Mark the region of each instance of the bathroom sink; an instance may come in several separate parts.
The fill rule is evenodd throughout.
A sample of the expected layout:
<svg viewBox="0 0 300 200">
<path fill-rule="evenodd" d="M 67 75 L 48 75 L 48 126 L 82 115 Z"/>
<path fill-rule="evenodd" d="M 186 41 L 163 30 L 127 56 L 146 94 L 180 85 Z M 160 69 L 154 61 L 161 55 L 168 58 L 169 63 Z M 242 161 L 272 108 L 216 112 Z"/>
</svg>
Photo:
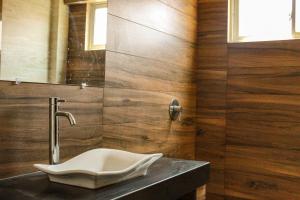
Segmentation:
<svg viewBox="0 0 300 200">
<path fill-rule="evenodd" d="M 61 164 L 55 165 L 35 164 L 34 166 L 40 170 L 48 174 L 50 181 L 60 183 L 76 186 L 92 189 L 96 189 L 105 186 L 116 183 L 136 177 L 146 175 L 150 165 L 163 156 L 161 153 L 155 154 L 138 154 L 119 150 L 107 149 L 94 149 L 81 154 Z"/>
</svg>

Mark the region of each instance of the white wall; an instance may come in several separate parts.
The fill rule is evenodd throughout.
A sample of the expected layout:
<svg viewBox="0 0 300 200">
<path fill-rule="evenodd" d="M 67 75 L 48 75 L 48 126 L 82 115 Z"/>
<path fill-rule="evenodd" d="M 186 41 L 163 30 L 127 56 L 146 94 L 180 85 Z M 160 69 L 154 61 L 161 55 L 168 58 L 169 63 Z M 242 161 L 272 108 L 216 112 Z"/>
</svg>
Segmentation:
<svg viewBox="0 0 300 200">
<path fill-rule="evenodd" d="M 2 36 L 1 67 L 0 76 L 2 80 L 15 80 L 17 77 L 23 81 L 48 82 L 49 44 L 50 28 L 51 0 L 3 0 L 2 19 L 3 21 Z"/>
</svg>

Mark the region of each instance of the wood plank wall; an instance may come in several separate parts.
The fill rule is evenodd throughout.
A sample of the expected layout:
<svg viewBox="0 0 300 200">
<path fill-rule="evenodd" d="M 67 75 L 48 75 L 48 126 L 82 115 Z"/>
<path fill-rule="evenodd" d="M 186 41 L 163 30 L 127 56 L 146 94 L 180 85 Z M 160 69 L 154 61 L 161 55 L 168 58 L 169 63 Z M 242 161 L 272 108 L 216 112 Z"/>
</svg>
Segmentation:
<svg viewBox="0 0 300 200">
<path fill-rule="evenodd" d="M 100 147 L 109 147 L 144 153 L 151 152 L 162 152 L 171 157 L 190 159 L 195 158 L 195 137 L 196 129 L 194 120 L 196 107 L 195 50 L 197 0 L 129 0 L 125 1 L 109 0 L 109 6 L 108 49 L 106 59 L 106 77 L 105 88 L 87 88 L 81 91 L 78 86 L 68 86 L 24 83 L 20 85 L 13 85 L 9 82 L 0 82 L 0 178 L 16 175 L 33 171 L 32 163 L 47 162 L 48 156 L 48 97 L 57 96 L 66 98 L 69 102 L 62 105 L 62 109 L 73 112 L 78 122 L 78 126 L 72 129 L 63 118 L 63 127 L 61 131 L 62 143 L 61 151 L 63 158 L 68 158 L 89 149 Z M 168 114 L 168 105 L 173 97 L 177 98 L 183 103 L 184 111 L 180 122 L 170 122 Z"/>
<path fill-rule="evenodd" d="M 69 86 L 25 83 L 20 85 L 14 85 L 10 82 L 1 81 L 0 86 L 0 178 L 2 178 L 35 171 L 32 166 L 35 163 L 48 163 L 48 141 L 49 137 L 48 128 L 49 102 L 48 98 L 52 96 L 58 96 L 67 100 L 68 102 L 61 105 L 61 109 L 73 113 L 77 121 L 78 125 L 71 128 L 67 119 L 61 119 L 60 129 L 61 143 L 61 156 L 63 159 L 71 157 L 90 149 L 101 147 L 102 137 L 103 88 L 89 88 L 82 90 L 77 86 Z"/>
<path fill-rule="evenodd" d="M 99 87 L 104 87 L 105 77 L 105 50 L 101 50 L 85 51 L 86 17 L 87 4 L 77 4 L 75 5 L 69 5 L 69 26 L 68 49 L 67 80 L 67 84 L 75 84 L 79 85 L 82 83 L 86 83 L 90 86 Z"/>
<path fill-rule="evenodd" d="M 227 127 L 226 148 L 226 160 L 225 165 L 226 171 L 225 184 L 226 194 L 246 199 L 300 199 L 300 177 L 299 173 L 300 161 L 299 162 L 300 155 L 299 146 L 300 142 L 299 123 L 300 98 L 299 93 L 300 88 L 299 84 L 300 78 L 299 74 L 300 70 L 300 40 L 296 41 L 290 41 L 255 43 L 246 45 L 238 45 L 232 46 L 229 50 L 228 91 L 227 97 L 228 101 Z"/>
<path fill-rule="evenodd" d="M 144 153 L 151 152 L 162 152 L 172 157 L 191 159 L 195 158 L 195 135 L 196 131 L 194 121 L 196 106 L 196 84 L 194 74 L 196 69 L 194 60 L 195 54 L 196 23 L 197 1 L 193 0 L 184 1 L 168 0 L 130 0 L 124 1 L 108 0 L 109 13 L 108 20 L 108 40 L 106 58 L 106 79 L 104 93 L 104 135 L 103 146 Z M 172 98 L 178 98 L 184 107 L 184 111 L 180 122 L 170 122 L 168 114 L 168 106 Z"/>
<path fill-rule="evenodd" d="M 300 41 L 258 42 L 226 45 L 227 29 L 227 0 L 199 0 L 198 8 L 199 14 L 198 39 L 199 44 L 198 53 L 198 104 L 197 115 L 198 129 L 196 159 L 212 161 L 212 167 L 211 181 L 208 187 L 208 199 L 214 200 L 223 199 L 233 200 L 242 199 L 270 199 L 274 200 L 289 199 L 300 199 L 299 152 L 300 137 L 299 130 L 299 94 L 300 88 L 299 84 L 300 78 Z"/>
<path fill-rule="evenodd" d="M 216 200 L 223 199 L 225 193 L 224 184 L 224 180 L 225 166 L 224 168 L 226 129 L 226 90 L 227 68 L 227 62 L 228 58 L 227 53 L 227 0 L 198 0 L 198 46 L 197 61 L 198 65 L 197 74 L 197 89 L 198 93 L 197 104 L 197 122 L 198 128 L 197 132 L 196 153 L 196 158 L 199 160 L 207 160 L 211 162 L 211 173 L 210 182 L 207 188 L 207 196 L 209 200 Z"/>
</svg>

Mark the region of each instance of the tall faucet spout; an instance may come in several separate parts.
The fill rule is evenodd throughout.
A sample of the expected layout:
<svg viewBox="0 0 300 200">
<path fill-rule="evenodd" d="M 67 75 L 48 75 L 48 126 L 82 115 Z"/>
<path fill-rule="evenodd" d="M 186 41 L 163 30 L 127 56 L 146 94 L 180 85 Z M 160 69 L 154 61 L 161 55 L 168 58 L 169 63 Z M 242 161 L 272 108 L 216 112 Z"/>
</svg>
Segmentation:
<svg viewBox="0 0 300 200">
<path fill-rule="evenodd" d="M 60 155 L 59 134 L 59 118 L 60 116 L 65 117 L 68 119 L 71 125 L 72 126 L 76 125 L 76 121 L 73 115 L 69 112 L 67 112 L 59 111 L 59 103 L 65 102 L 65 100 L 57 97 L 53 97 L 49 98 L 49 163 L 52 164 L 58 164 L 60 159 Z"/>
<path fill-rule="evenodd" d="M 71 126 L 75 126 L 76 125 L 76 121 L 73 115 L 69 112 L 67 112 L 57 111 L 56 114 L 56 116 L 61 116 L 66 117 L 69 121 Z"/>
</svg>

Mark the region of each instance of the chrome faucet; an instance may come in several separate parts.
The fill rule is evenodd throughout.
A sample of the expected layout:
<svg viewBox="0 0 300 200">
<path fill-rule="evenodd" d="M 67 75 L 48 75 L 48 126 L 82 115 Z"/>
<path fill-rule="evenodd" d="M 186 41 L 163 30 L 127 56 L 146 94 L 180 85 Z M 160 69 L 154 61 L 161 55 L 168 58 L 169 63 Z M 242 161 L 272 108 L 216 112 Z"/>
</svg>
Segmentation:
<svg viewBox="0 0 300 200">
<path fill-rule="evenodd" d="M 49 99 L 49 162 L 51 165 L 60 163 L 59 162 L 60 156 L 59 135 L 59 117 L 66 117 L 69 121 L 71 125 L 72 126 L 76 125 L 76 121 L 73 115 L 69 112 L 67 112 L 59 111 L 59 104 L 67 101 L 64 100 L 57 97 L 52 97 L 50 98 Z"/>
</svg>

